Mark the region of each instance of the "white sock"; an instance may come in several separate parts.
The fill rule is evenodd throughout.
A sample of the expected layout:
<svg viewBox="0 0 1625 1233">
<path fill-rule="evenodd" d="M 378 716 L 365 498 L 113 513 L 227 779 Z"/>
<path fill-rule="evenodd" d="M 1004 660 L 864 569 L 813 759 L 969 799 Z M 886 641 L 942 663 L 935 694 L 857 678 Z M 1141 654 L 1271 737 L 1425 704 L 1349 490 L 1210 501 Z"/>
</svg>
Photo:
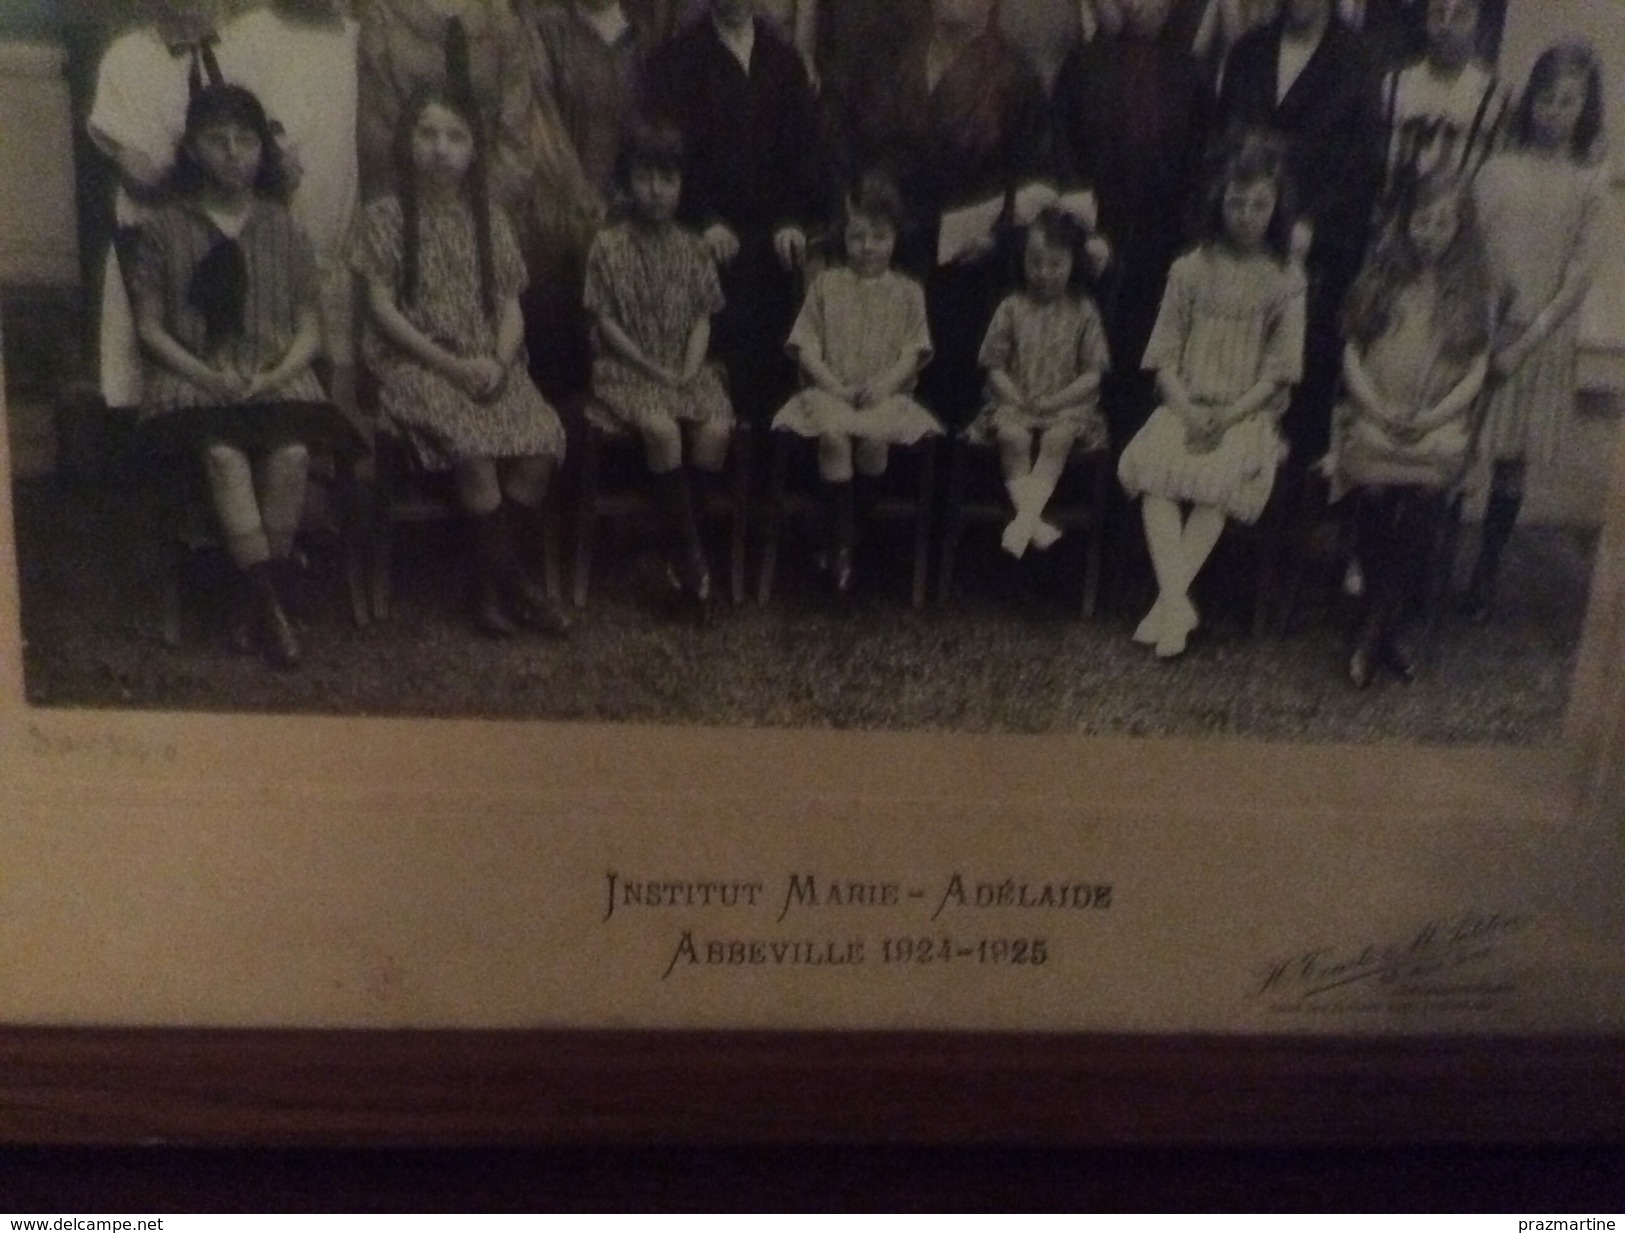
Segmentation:
<svg viewBox="0 0 1625 1233">
<path fill-rule="evenodd" d="M 1031 475 L 1024 475 L 1007 481 L 1006 486 L 1016 513 L 1001 537 L 1001 545 L 1006 552 L 1019 559 L 1023 556 L 1033 537 L 1035 519 L 1031 512 L 1033 487 Z"/>
</svg>

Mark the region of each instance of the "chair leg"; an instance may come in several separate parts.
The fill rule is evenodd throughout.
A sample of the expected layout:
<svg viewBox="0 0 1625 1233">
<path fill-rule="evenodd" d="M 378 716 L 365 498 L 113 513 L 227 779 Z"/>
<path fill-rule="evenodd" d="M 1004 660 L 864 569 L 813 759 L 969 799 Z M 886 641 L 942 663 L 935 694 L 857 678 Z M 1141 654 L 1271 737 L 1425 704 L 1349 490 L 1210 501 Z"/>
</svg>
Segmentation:
<svg viewBox="0 0 1625 1233">
<path fill-rule="evenodd" d="M 586 605 L 595 524 L 598 513 L 599 455 L 598 442 L 590 426 L 583 440 L 582 464 L 573 569 L 572 601 L 578 609 Z"/>
<path fill-rule="evenodd" d="M 963 501 L 965 482 L 966 448 L 962 438 L 957 434 L 950 440 L 947 470 L 943 538 L 940 558 L 937 594 L 939 603 L 946 604 L 951 598 L 957 553 L 964 526 Z"/>
<path fill-rule="evenodd" d="M 744 602 L 746 578 L 746 539 L 752 459 L 752 433 L 749 424 L 742 424 L 735 428 L 733 439 L 732 483 L 733 487 L 730 533 L 730 599 L 736 608 Z"/>
<path fill-rule="evenodd" d="M 375 462 L 376 472 L 367 511 L 368 531 L 370 542 L 370 576 L 368 582 L 371 615 L 375 621 L 387 621 L 391 616 L 393 527 L 390 509 L 398 482 L 393 461 L 387 455 L 388 448 L 381 437 L 376 447 Z"/>
<path fill-rule="evenodd" d="M 927 591 L 932 510 L 935 493 L 936 439 L 928 437 L 921 444 L 920 474 L 917 497 L 918 505 L 916 512 L 912 596 L 912 606 L 917 612 L 923 608 Z"/>
<path fill-rule="evenodd" d="M 354 461 L 342 457 L 335 462 L 335 495 L 339 506 L 340 538 L 346 586 L 353 622 L 358 629 L 364 629 L 371 625 L 372 612 L 366 574 L 366 519 L 363 513 L 363 496 Z"/>
<path fill-rule="evenodd" d="M 758 606 L 766 606 L 770 601 L 775 575 L 790 457 L 790 434 L 776 431 L 772 436 L 772 461 L 764 522 L 762 561 L 758 581 Z"/>
<path fill-rule="evenodd" d="M 173 650 L 182 646 L 183 592 L 188 554 L 185 547 L 172 539 L 166 546 L 166 559 L 162 582 L 160 633 L 164 646 Z"/>
<path fill-rule="evenodd" d="M 1455 492 L 1441 513 L 1442 524 L 1438 531 L 1436 557 L 1429 572 L 1424 600 L 1424 636 L 1430 652 L 1436 647 L 1444 613 L 1453 590 L 1455 562 L 1459 549 L 1464 513 L 1464 492 Z"/>
<path fill-rule="evenodd" d="M 550 491 L 542 512 L 542 526 L 543 584 L 548 598 L 555 603 L 562 602 L 562 577 L 560 513 L 555 493 Z"/>
<path fill-rule="evenodd" d="M 1270 629 L 1272 615 L 1279 606 L 1277 590 L 1279 543 L 1280 534 L 1277 528 L 1269 528 L 1260 535 L 1257 591 L 1254 602 L 1251 627 L 1252 637 L 1263 637 Z"/>
<path fill-rule="evenodd" d="M 1279 593 L 1275 624 L 1276 632 L 1282 635 L 1291 634 L 1297 623 L 1304 586 L 1304 576 L 1308 566 L 1309 544 L 1304 541 L 1302 530 L 1316 526 L 1318 513 L 1328 505 L 1326 501 L 1318 499 L 1317 480 L 1305 475 L 1293 513 L 1293 525 L 1298 531 L 1293 549 L 1284 565 L 1277 587 Z"/>
<path fill-rule="evenodd" d="M 1282 612 L 1281 590 L 1282 556 L 1289 542 L 1289 531 L 1298 525 L 1297 513 L 1307 485 L 1295 482 L 1282 471 L 1281 483 L 1291 486 L 1278 494 L 1279 498 L 1273 508 L 1267 507 L 1263 516 L 1267 520 L 1260 528 L 1258 578 L 1252 618 L 1252 636 L 1261 637 L 1270 632 L 1273 622 Z M 1293 557 L 1301 556 L 1301 550 L 1292 553 Z"/>
<path fill-rule="evenodd" d="M 1111 471 L 1109 454 L 1103 454 L 1092 463 L 1090 509 L 1085 548 L 1085 566 L 1081 617 L 1086 620 L 1093 618 L 1098 606 L 1102 572 L 1106 517 Z"/>
</svg>

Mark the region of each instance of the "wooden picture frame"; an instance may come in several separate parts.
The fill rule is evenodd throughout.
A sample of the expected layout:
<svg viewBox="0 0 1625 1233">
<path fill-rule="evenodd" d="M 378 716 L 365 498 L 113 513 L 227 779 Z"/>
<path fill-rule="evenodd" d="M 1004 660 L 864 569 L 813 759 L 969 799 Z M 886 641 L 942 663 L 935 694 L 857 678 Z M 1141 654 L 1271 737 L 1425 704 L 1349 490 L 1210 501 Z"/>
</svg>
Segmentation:
<svg viewBox="0 0 1625 1233">
<path fill-rule="evenodd" d="M 29 703 L 13 491 L 0 499 L 0 1142 L 308 1145 L 883 1142 L 1131 1146 L 1598 1142 L 1625 1129 L 1625 497 L 1617 450 L 1560 737 L 1537 745 L 1314 744 L 1249 740 L 689 727 L 76 709 Z"/>
</svg>

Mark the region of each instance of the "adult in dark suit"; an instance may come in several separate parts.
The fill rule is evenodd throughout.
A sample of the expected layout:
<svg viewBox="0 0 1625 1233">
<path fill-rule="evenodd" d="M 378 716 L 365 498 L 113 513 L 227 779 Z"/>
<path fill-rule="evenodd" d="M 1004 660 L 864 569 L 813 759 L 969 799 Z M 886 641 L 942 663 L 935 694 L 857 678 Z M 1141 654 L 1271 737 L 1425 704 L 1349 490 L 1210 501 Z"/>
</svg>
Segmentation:
<svg viewBox="0 0 1625 1233">
<path fill-rule="evenodd" d="M 1169 28 L 1171 0 L 1121 0 L 1122 29 L 1116 39 L 1097 39 L 1073 52 L 1060 71 L 1053 98 L 1054 123 L 1068 178 L 1092 187 L 1098 200 L 1100 229 L 1115 248 L 1114 270 L 1107 273 L 1111 293 L 1102 307 L 1114 364 L 1103 387 L 1103 404 L 1116 446 L 1126 443 L 1151 412 L 1155 382 L 1139 368 L 1156 318 L 1170 265 L 1189 241 L 1189 202 L 1201 190 L 1203 156 L 1212 114 L 1210 85 L 1181 32 L 1176 41 Z"/>
<path fill-rule="evenodd" d="M 1306 266 L 1310 287 L 1304 376 L 1287 414 L 1284 428 L 1300 462 L 1312 462 L 1325 451 L 1342 350 L 1339 322 L 1342 301 L 1361 264 L 1374 205 L 1383 175 L 1383 129 L 1377 72 L 1360 37 L 1340 24 L 1333 0 L 1287 0 L 1276 22 L 1245 35 L 1232 51 L 1223 79 L 1220 110 L 1228 127 L 1245 126 L 1272 130 L 1287 139 L 1301 225 L 1307 229 Z"/>
<path fill-rule="evenodd" d="M 770 417 L 790 391 L 795 375 L 783 348 L 795 315 L 792 271 L 805 255 L 807 230 L 827 212 L 829 194 L 811 86 L 801 58 L 768 24 L 754 16 L 751 0 L 712 0 L 710 12 L 656 51 L 649 65 L 650 110 L 677 125 L 685 140 L 684 180 L 679 219 L 702 234 L 719 263 L 726 306 L 714 321 L 714 349 L 728 368 L 735 413 L 758 421 Z"/>
<path fill-rule="evenodd" d="M 993 0 L 930 0 L 928 22 L 917 30 L 886 77 L 872 80 L 836 140 L 848 175 L 872 168 L 887 169 L 902 189 L 909 217 L 897 251 L 897 263 L 924 280 L 935 357 L 922 375 L 920 393 L 935 412 L 956 427 L 968 421 L 981 406 L 982 375 L 975 360 L 1008 270 L 998 243 L 1012 239 L 1002 219 L 992 235 L 939 263 L 938 241 L 944 212 L 1004 198 L 1026 180 L 1046 174 L 1043 93 L 1037 74 L 998 29 Z"/>
</svg>

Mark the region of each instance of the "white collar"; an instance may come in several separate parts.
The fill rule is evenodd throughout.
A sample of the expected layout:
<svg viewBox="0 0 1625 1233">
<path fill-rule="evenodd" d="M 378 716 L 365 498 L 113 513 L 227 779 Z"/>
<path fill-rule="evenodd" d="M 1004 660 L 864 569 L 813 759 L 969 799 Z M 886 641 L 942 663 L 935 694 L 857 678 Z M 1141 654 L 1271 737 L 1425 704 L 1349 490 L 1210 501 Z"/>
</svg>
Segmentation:
<svg viewBox="0 0 1625 1233">
<path fill-rule="evenodd" d="M 203 213 L 224 236 L 233 239 L 240 238 L 253 211 L 254 202 L 251 197 L 240 209 L 228 210 L 199 204 Z"/>
<path fill-rule="evenodd" d="M 621 5 L 618 1 L 602 11 L 589 10 L 584 4 L 574 6 L 577 13 L 586 24 L 590 27 L 606 46 L 614 46 L 630 27 Z"/>
<path fill-rule="evenodd" d="M 713 28 L 724 47 L 733 55 L 747 75 L 749 75 L 756 34 L 754 19 L 744 25 L 743 30 L 737 33 L 726 28 L 712 14 Z"/>
</svg>

